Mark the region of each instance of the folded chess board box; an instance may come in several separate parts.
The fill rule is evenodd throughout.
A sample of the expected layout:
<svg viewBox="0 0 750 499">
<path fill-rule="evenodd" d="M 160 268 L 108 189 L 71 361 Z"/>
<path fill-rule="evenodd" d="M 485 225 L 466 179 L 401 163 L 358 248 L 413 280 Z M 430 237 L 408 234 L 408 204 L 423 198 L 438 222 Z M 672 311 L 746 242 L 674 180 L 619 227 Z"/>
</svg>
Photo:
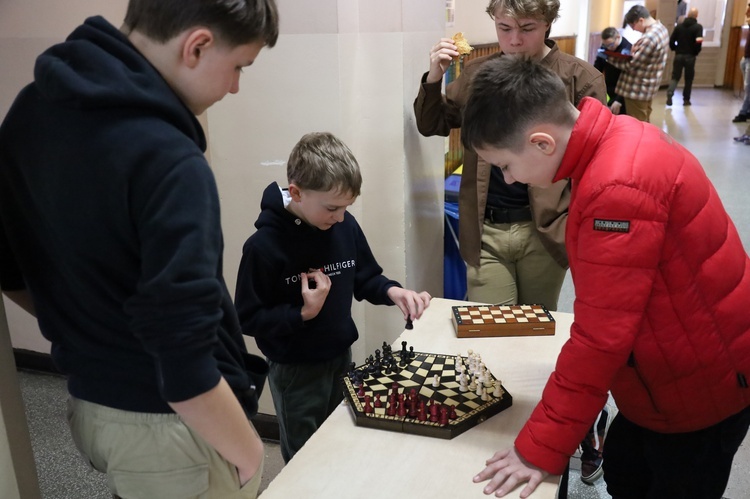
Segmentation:
<svg viewBox="0 0 750 499">
<path fill-rule="evenodd" d="M 555 320 L 544 305 L 467 305 L 467 306 L 452 306 L 452 318 L 458 337 L 488 337 L 521 336 L 554 335 L 555 331 Z"/>
</svg>

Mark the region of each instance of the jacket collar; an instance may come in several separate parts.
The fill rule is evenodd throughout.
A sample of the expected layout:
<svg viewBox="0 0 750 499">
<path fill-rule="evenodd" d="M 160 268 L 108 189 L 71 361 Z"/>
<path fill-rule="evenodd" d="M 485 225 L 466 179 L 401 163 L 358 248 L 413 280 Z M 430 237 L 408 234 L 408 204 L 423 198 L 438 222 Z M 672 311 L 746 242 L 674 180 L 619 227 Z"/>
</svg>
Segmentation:
<svg viewBox="0 0 750 499">
<path fill-rule="evenodd" d="M 584 97 L 578 107 L 580 114 L 574 126 L 563 158 L 555 176 L 554 181 L 570 178 L 575 180 L 580 179 L 595 153 L 599 143 L 614 117 L 608 108 L 592 97 Z"/>
</svg>

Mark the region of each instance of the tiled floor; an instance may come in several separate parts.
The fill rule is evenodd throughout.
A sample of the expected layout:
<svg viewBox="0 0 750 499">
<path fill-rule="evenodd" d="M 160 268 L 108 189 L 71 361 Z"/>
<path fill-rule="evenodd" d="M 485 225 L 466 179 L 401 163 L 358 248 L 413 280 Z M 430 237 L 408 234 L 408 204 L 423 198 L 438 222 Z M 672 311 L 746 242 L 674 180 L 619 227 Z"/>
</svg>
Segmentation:
<svg viewBox="0 0 750 499">
<path fill-rule="evenodd" d="M 679 90 L 672 108 L 665 108 L 665 93 L 661 92 L 655 101 L 652 122 L 665 130 L 686 146 L 701 160 L 739 231 L 746 248 L 750 249 L 750 196 L 746 193 L 750 187 L 750 147 L 734 143 L 731 138 L 744 132 L 745 125 L 731 124 L 731 119 L 739 110 L 740 101 L 728 91 L 709 89 L 693 89 L 692 107 L 683 107 Z M 65 401 L 67 396 L 63 380 L 58 377 L 22 372 L 20 380 L 26 404 L 35 455 L 44 499 L 109 499 L 104 476 L 88 469 L 73 446 L 65 421 Z M 750 499 L 750 437 L 748 437 L 735 458 L 733 472 L 724 497 L 730 499 Z M 571 462 L 571 471 L 569 495 L 570 499 L 610 499 L 601 479 L 595 486 L 586 486 L 580 481 L 579 462 L 575 457 Z M 283 461 L 276 443 L 266 442 L 266 462 L 262 489 L 282 470 Z M 571 313 L 574 294 L 569 277 L 564 283 L 559 310 Z"/>
</svg>

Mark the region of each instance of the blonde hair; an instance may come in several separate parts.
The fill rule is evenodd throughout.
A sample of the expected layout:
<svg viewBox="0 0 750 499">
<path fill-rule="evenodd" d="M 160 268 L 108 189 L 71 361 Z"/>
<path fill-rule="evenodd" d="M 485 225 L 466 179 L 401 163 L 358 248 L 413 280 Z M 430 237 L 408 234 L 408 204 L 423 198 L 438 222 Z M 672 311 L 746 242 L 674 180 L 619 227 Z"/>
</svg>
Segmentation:
<svg viewBox="0 0 750 499">
<path fill-rule="evenodd" d="M 293 148 L 287 163 L 287 177 L 290 184 L 295 183 L 299 188 L 323 192 L 334 190 L 344 193 L 349 193 L 353 196 L 359 196 L 362 182 L 360 168 L 352 152 L 342 141 L 332 134 L 327 132 L 315 132 L 304 135 Z"/>
<path fill-rule="evenodd" d="M 551 25 L 559 16 L 560 0 L 490 0 L 489 4 L 486 11 L 492 19 L 501 14 L 516 19 L 536 19 L 543 20 Z"/>
</svg>

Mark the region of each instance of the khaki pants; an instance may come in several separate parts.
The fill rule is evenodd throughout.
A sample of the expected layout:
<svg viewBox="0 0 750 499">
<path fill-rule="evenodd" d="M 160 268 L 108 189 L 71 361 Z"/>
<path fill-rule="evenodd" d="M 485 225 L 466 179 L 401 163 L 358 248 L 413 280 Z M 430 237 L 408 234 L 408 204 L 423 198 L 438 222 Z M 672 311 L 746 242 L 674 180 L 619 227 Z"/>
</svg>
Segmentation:
<svg viewBox="0 0 750 499">
<path fill-rule="evenodd" d="M 467 266 L 468 300 L 486 303 L 510 305 L 515 304 L 543 304 L 551 311 L 557 310 L 557 303 L 566 272 L 552 257 L 544 247 L 531 221 L 518 223 L 494 224 L 486 221 L 483 228 L 481 253 L 479 267 Z"/>
<path fill-rule="evenodd" d="M 652 111 L 652 100 L 644 101 L 646 100 L 637 100 L 625 98 L 625 105 L 627 110 L 627 114 L 643 122 L 649 122 Z"/>
<path fill-rule="evenodd" d="M 68 406 L 68 419 L 76 446 L 93 468 L 106 474 L 110 490 L 115 496 L 124 499 L 253 499 L 257 497 L 264 463 L 254 477 L 241 488 L 236 467 L 227 461 L 180 420 L 176 414 L 161 414 L 141 413 L 119 410 L 69 397 Z"/>
</svg>

